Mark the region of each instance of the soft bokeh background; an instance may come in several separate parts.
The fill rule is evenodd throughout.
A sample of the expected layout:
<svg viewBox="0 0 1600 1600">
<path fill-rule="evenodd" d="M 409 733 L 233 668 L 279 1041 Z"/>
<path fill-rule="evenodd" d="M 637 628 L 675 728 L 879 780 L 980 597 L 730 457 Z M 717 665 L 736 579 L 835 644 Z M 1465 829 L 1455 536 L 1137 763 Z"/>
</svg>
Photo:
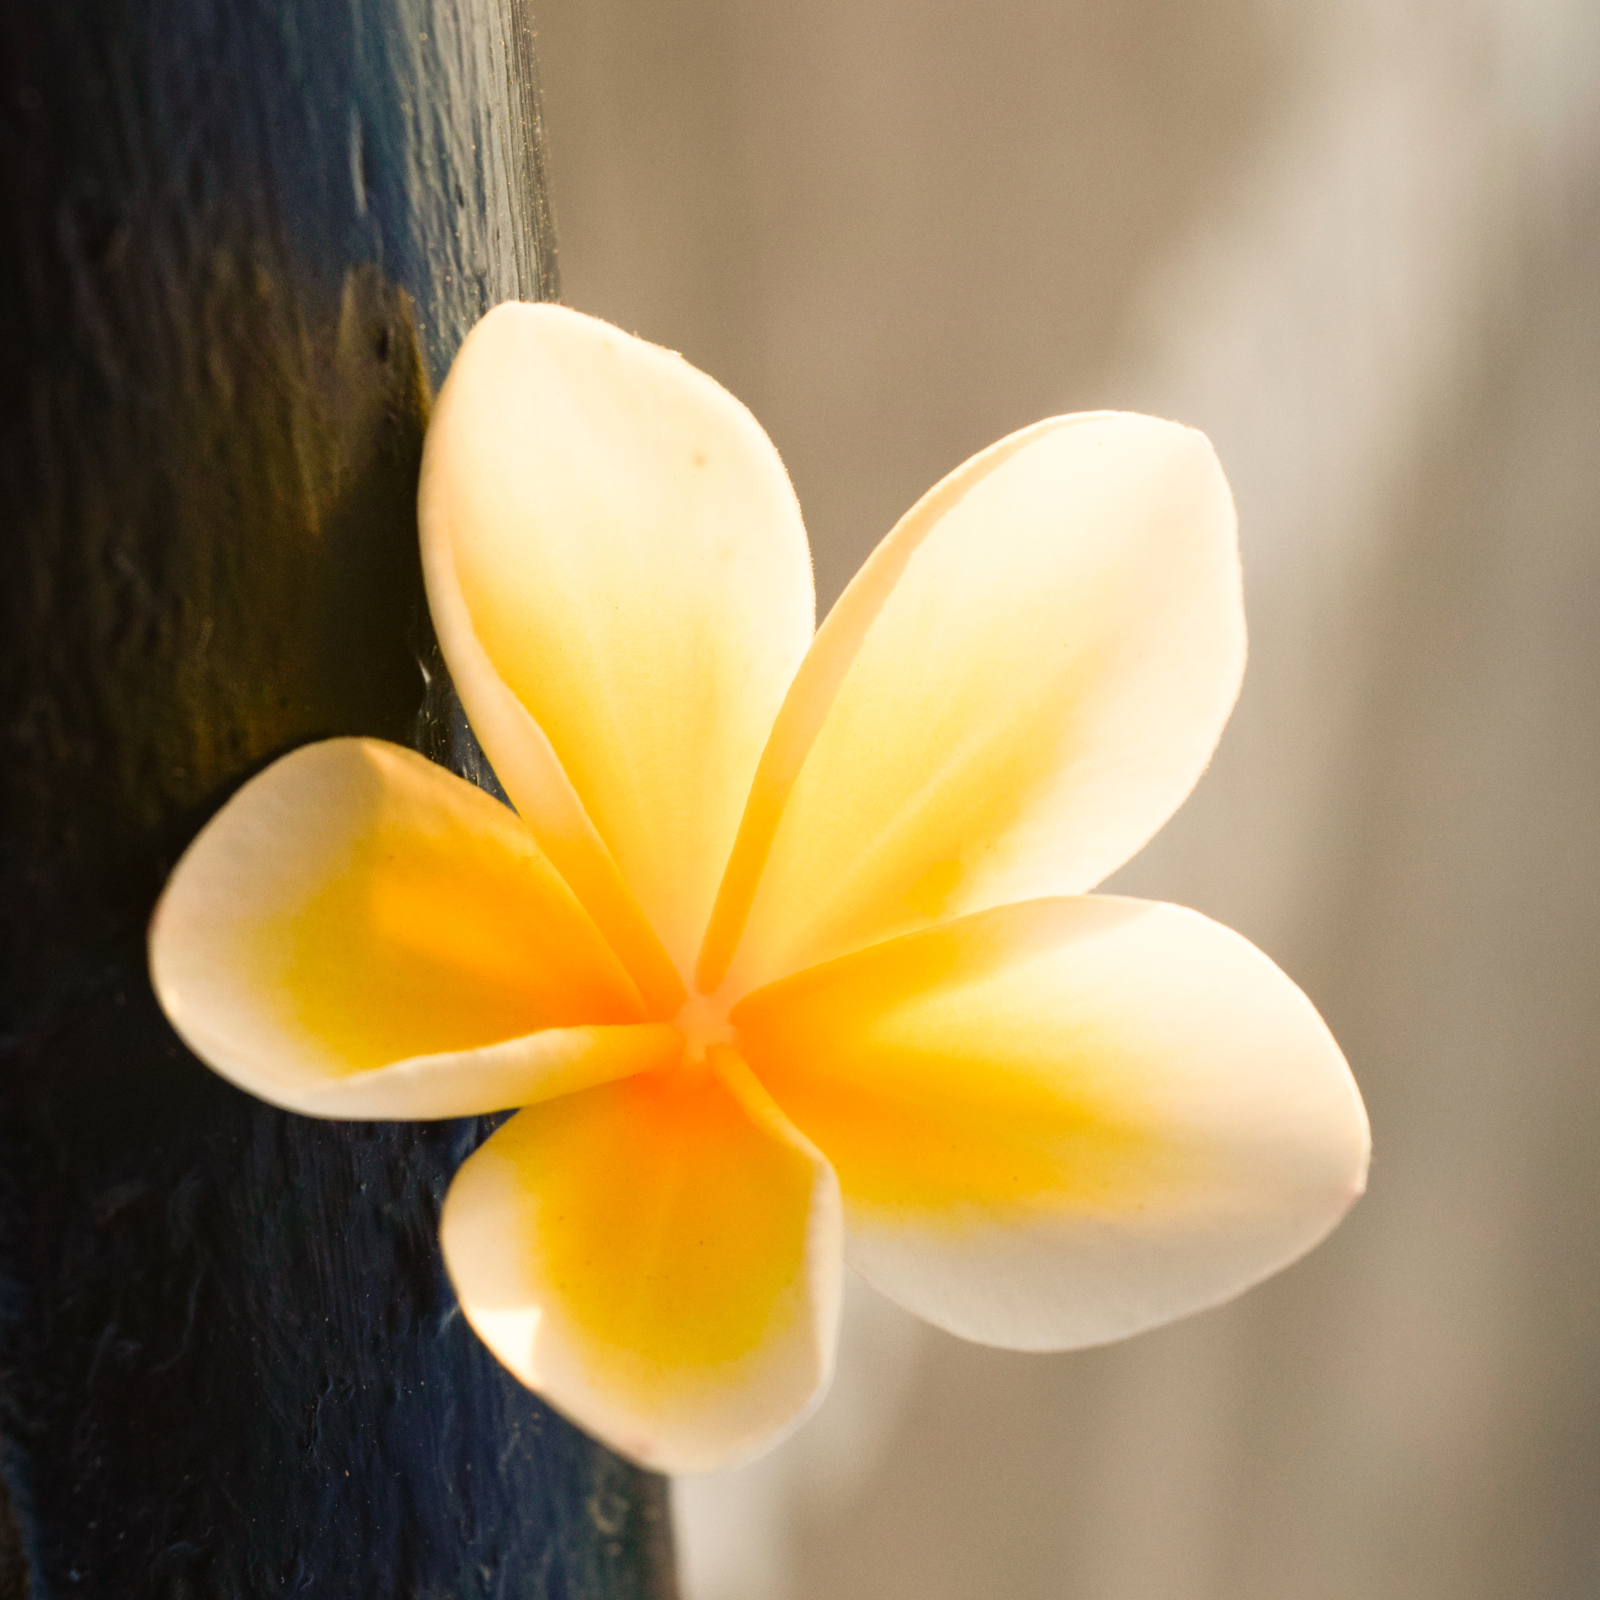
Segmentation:
<svg viewBox="0 0 1600 1600">
<path fill-rule="evenodd" d="M 1600 67 L 1600 4 L 1579 0 L 535 0 L 566 299 L 685 353 L 752 405 L 788 462 L 809 520 L 824 608 L 900 510 L 977 447 L 1044 414 L 1113 405 L 1175 416 L 1212 434 L 1239 501 L 1254 655 L 1241 704 L 1212 769 L 1183 813 L 1114 886 L 1196 905 L 1258 941 L 1309 991 L 1342 1041 L 1368 1099 L 1377 1147 L 1370 1195 L 1322 1250 L 1240 1303 L 1117 1348 L 1051 1358 L 988 1352 L 923 1329 L 863 1291 L 851 1295 L 837 1392 L 811 1427 L 753 1469 L 677 1486 L 688 1600 L 1537 1600 L 1600 1595 Z"/>
</svg>

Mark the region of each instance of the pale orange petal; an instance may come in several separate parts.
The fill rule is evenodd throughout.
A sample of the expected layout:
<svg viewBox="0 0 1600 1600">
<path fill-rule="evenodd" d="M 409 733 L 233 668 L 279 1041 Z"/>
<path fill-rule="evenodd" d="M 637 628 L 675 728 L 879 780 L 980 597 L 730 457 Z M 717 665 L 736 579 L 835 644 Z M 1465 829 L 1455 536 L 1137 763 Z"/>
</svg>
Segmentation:
<svg viewBox="0 0 1600 1600">
<path fill-rule="evenodd" d="M 174 872 L 151 923 L 150 952 L 153 985 L 172 1023 L 201 1058 L 243 1088 L 273 1103 L 318 1115 L 386 1117 L 461 1115 L 504 1107 L 653 1063 L 672 1030 L 631 1027 L 645 1020 L 639 993 L 594 924 L 511 811 L 474 787 L 402 747 L 342 738 L 296 750 L 243 787 L 198 836 Z M 563 1038 L 525 1039 L 544 1030 L 562 1030 Z"/>
<path fill-rule="evenodd" d="M 514 1117 L 464 1164 L 447 1197 L 440 1230 L 447 1264 L 469 1322 L 506 1366 L 558 1408 L 620 1453 L 660 1471 L 700 1471 L 733 1463 L 774 1442 L 819 1399 L 831 1373 L 840 1268 L 839 1190 L 829 1167 L 783 1119 L 733 1051 L 712 1046 L 713 1070 L 652 1073 L 546 1103 Z"/>
<path fill-rule="evenodd" d="M 509 305 L 490 313 L 463 344 L 430 424 L 420 497 L 425 572 L 435 625 L 466 711 L 502 783 L 532 830 L 633 970 L 657 1015 L 671 1015 L 682 995 L 648 950 L 640 912 L 685 974 L 695 954 L 765 737 L 812 633 L 813 601 L 805 536 L 789 482 L 770 442 L 742 405 L 678 357 L 562 307 Z"/>
<path fill-rule="evenodd" d="M 989 449 L 932 491 L 887 538 L 826 621 L 791 690 L 763 760 L 697 971 L 701 988 L 718 987 L 742 932 L 729 993 L 888 937 L 1001 902 L 1086 890 L 1138 849 L 1183 800 L 1207 762 L 1236 695 L 1245 653 L 1234 513 L 1225 480 L 1203 435 L 1146 417 L 1100 414 L 1046 421 Z"/>
<path fill-rule="evenodd" d="M 1317 1244 L 1363 1189 L 1369 1146 L 1365 1113 L 1343 1057 L 1309 1001 L 1267 958 L 1240 937 L 1189 910 L 1094 895 L 1006 906 L 868 949 L 751 994 L 732 1013 L 739 1046 L 785 1113 L 834 1164 L 845 1196 L 849 1257 L 876 1286 L 917 1313 L 965 1337 L 1018 1348 L 1065 1348 L 1116 1339 L 1231 1297 Z"/>
</svg>

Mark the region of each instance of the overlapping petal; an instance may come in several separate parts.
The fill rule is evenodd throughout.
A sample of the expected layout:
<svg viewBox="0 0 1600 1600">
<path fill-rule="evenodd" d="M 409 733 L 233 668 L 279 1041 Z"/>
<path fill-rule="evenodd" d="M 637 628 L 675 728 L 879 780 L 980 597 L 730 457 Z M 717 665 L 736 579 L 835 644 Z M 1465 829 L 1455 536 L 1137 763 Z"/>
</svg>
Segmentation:
<svg viewBox="0 0 1600 1600">
<path fill-rule="evenodd" d="M 820 1396 L 831 1370 L 839 1288 L 840 1218 L 837 1184 L 829 1167 L 783 1119 L 733 1051 L 714 1045 L 707 1070 L 646 1074 L 540 1105 L 514 1117 L 465 1163 L 449 1192 L 440 1229 L 446 1260 L 466 1316 L 504 1365 L 569 1416 L 642 1464 L 668 1471 L 694 1471 L 728 1464 L 770 1443 Z"/>
<path fill-rule="evenodd" d="M 262 1099 L 319 1116 L 432 1117 L 522 1107 L 459 1171 L 441 1219 L 444 1254 L 466 1316 L 506 1367 L 571 1417 L 641 1464 L 683 1472 L 723 1466 L 768 1446 L 819 1397 L 831 1369 L 843 1239 L 868 1280 L 924 1317 L 967 1337 L 1020 1348 L 1063 1348 L 1121 1337 L 1230 1297 L 1316 1244 L 1363 1187 L 1368 1151 L 1366 1115 L 1337 1047 L 1304 995 L 1248 943 L 1190 911 L 1083 894 L 1140 847 L 1182 801 L 1206 764 L 1238 690 L 1245 639 L 1232 502 L 1208 442 L 1181 426 L 1114 413 L 1052 419 L 999 442 L 936 486 L 883 541 L 813 641 L 809 561 L 794 495 L 770 442 L 739 403 L 675 356 L 557 306 L 502 306 L 461 349 L 429 429 L 418 507 L 432 620 L 468 716 L 518 813 L 401 748 L 346 738 L 296 752 L 244 787 L 201 834 L 176 870 L 151 924 L 151 975 L 167 1015 L 203 1060 Z"/>
<path fill-rule="evenodd" d="M 1116 1339 L 1226 1299 L 1298 1257 L 1328 1232 L 1363 1188 L 1369 1143 L 1364 1110 L 1339 1050 L 1307 998 L 1246 940 L 1191 911 L 1097 895 L 1003 906 L 843 958 L 758 991 L 733 1009 L 739 1046 L 786 1115 L 829 1157 L 843 1186 L 851 1259 L 876 1286 L 927 1319 L 966 1337 L 1017 1348 L 1066 1348 Z"/>
<path fill-rule="evenodd" d="M 926 496 L 890 534 L 829 616 L 801 670 L 766 750 L 699 967 L 702 985 L 719 984 L 742 930 L 731 992 L 915 928 L 1003 902 L 1087 890 L 1141 846 L 1186 796 L 1210 756 L 1236 695 L 1245 653 L 1234 513 L 1225 480 L 1205 437 L 1171 423 L 1111 413 L 1043 422 L 981 453 Z"/>
<path fill-rule="evenodd" d="M 299 749 L 247 784 L 202 831 L 173 874 L 151 924 L 152 982 L 170 1019 L 197 1054 L 238 1085 L 278 1105 L 322 1116 L 419 1117 L 468 1114 L 518 1105 L 648 1067 L 678 1048 L 673 1029 L 646 1025 L 639 992 L 590 919 L 513 814 L 482 792 L 408 750 L 370 740 L 338 739 Z"/>
<path fill-rule="evenodd" d="M 474 729 L 517 808 L 634 972 L 657 1014 L 670 1016 L 682 994 L 651 949 L 651 928 L 684 974 L 693 960 L 765 738 L 813 629 L 813 600 L 807 544 L 791 487 L 770 441 L 741 404 L 678 357 L 562 307 L 514 305 L 492 311 L 462 345 L 430 425 L 419 503 L 429 600 L 442 647 Z"/>
</svg>

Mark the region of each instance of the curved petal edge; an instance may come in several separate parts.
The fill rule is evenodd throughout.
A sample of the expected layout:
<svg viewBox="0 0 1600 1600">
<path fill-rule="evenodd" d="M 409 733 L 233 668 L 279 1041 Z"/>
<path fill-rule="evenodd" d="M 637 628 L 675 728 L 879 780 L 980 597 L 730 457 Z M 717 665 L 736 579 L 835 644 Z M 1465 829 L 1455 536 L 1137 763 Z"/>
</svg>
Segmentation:
<svg viewBox="0 0 1600 1600">
<path fill-rule="evenodd" d="M 1116 1340 L 1228 1299 L 1304 1254 L 1330 1232 L 1363 1189 L 1371 1141 L 1362 1102 L 1338 1047 L 1305 995 L 1248 941 L 1189 910 L 1106 895 L 1008 905 L 859 952 L 757 991 L 732 1011 L 738 1045 L 783 1111 L 825 1154 L 840 1176 L 848 1227 L 847 1258 L 879 1289 L 924 1318 L 967 1338 L 1022 1349 L 1062 1349 Z"/>
<path fill-rule="evenodd" d="M 794 493 L 773 445 L 744 406 L 678 356 L 562 306 L 507 304 L 487 314 L 463 344 L 430 422 L 419 497 L 425 576 L 441 645 L 468 714 L 500 779 L 543 845 L 616 944 L 662 1017 L 677 1007 L 669 991 L 692 962 L 764 741 L 812 634 L 814 610 L 809 553 Z M 655 936 L 676 965 L 669 983 L 648 947 Z"/>
<path fill-rule="evenodd" d="M 149 950 L 152 986 L 177 1031 L 212 1069 L 272 1104 L 314 1115 L 386 1117 L 462 1115 L 493 1109 L 573 1072 L 609 1075 L 658 1051 L 670 1029 L 652 1042 L 639 993 L 603 937 L 512 811 L 474 787 L 406 749 L 373 740 L 337 739 L 296 750 L 247 783 L 202 830 L 176 867 L 151 919 Z"/>
<path fill-rule="evenodd" d="M 775 1444 L 817 1404 L 831 1376 L 839 1297 L 841 1222 L 837 1183 L 827 1163 L 787 1124 L 733 1053 L 713 1047 L 713 1067 L 641 1075 L 524 1110 L 495 1133 L 462 1167 L 447 1196 L 440 1228 L 446 1262 L 468 1321 L 506 1367 L 557 1409 L 632 1461 L 661 1472 L 699 1472 L 737 1464 Z"/>
<path fill-rule="evenodd" d="M 698 969 L 702 988 L 727 970 L 737 991 L 909 931 L 1003 903 L 1087 891 L 1141 847 L 1186 797 L 1209 761 L 1238 691 L 1246 651 L 1235 514 L 1227 484 L 1208 440 L 1193 430 L 1147 417 L 1102 413 L 1044 421 L 982 452 L 919 502 L 880 546 L 825 623 L 794 684 L 765 753 Z"/>
</svg>

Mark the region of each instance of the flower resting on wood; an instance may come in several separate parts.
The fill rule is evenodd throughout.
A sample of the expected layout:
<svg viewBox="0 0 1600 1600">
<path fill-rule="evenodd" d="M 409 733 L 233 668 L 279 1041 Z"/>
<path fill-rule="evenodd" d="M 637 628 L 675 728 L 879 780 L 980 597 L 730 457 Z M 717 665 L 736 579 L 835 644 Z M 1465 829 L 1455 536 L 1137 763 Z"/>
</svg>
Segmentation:
<svg viewBox="0 0 1600 1600">
<path fill-rule="evenodd" d="M 330 1118 L 434 1118 L 517 1110 L 459 1170 L 442 1211 L 442 1250 L 466 1317 L 510 1371 L 626 1456 L 666 1471 L 724 1466 L 768 1446 L 816 1402 L 830 1377 L 843 1258 L 892 1298 L 957 1335 L 1020 1349 L 1060 1349 L 1117 1339 L 1226 1299 L 1293 1260 L 1326 1235 L 1364 1186 L 1369 1131 L 1339 1048 L 1304 995 L 1253 946 L 1193 911 L 1086 892 L 1143 845 L 1184 799 L 1207 762 L 1237 693 L 1245 647 L 1233 505 L 1208 442 L 1178 425 L 1113 413 L 1050 419 L 999 442 L 936 486 L 881 543 L 814 637 L 809 551 L 790 484 L 770 442 L 743 406 L 680 358 L 564 308 L 498 308 L 469 336 L 441 393 L 425 446 L 419 512 L 428 598 L 442 649 L 469 718 L 516 812 L 402 747 L 342 738 L 295 751 L 246 785 L 202 832 L 174 872 L 151 926 L 153 984 L 181 1036 L 220 1074 L 279 1107 Z"/>
</svg>

